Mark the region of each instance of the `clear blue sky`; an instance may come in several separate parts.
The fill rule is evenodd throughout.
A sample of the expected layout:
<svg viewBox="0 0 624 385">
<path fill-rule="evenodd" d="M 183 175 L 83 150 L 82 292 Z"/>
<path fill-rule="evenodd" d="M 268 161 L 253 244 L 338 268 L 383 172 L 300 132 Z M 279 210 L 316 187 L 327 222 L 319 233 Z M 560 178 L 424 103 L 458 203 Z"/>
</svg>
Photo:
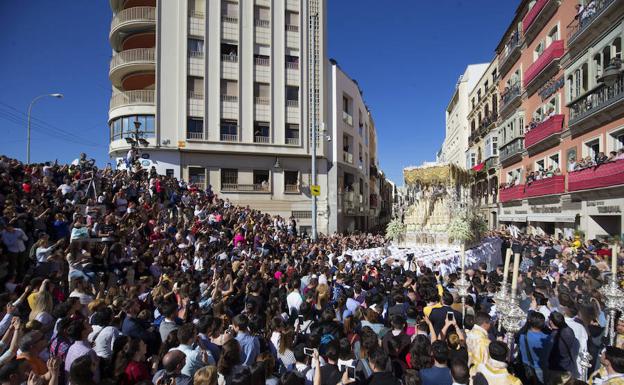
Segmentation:
<svg viewBox="0 0 624 385">
<path fill-rule="evenodd" d="M 513 0 L 388 0 L 327 0 L 329 7 L 329 55 L 337 60 L 343 69 L 359 82 L 376 121 L 380 162 L 383 170 L 398 184 L 402 184 L 402 167 L 433 159 L 442 142 L 444 133 L 444 109 L 452 93 L 455 83 L 467 64 L 489 61 L 493 57 L 495 45 L 510 22 L 518 2 Z M 107 162 L 108 135 L 107 116 L 110 88 L 107 76 L 111 51 L 108 41 L 111 13 L 108 0 L 29 0 L 25 1 L 0 1 L 0 50 L 3 54 L 0 75 L 0 153 L 25 160 L 25 132 L 27 107 L 33 97 L 42 93 L 60 92 L 66 95 L 62 100 L 47 98 L 38 102 L 33 111 L 32 161 L 54 160 L 71 161 L 83 150 L 101 162 Z"/>
</svg>

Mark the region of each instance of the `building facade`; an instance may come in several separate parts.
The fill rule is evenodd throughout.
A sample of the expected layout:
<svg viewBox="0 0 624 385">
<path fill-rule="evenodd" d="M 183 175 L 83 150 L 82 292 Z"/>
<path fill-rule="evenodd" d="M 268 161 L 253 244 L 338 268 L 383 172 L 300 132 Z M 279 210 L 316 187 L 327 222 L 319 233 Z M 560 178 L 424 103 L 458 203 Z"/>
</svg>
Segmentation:
<svg viewBox="0 0 624 385">
<path fill-rule="evenodd" d="M 469 95 L 470 109 L 468 116 L 470 131 L 466 153 L 466 165 L 472 172 L 472 178 L 470 188 L 470 192 L 472 200 L 484 219 L 488 221 L 490 228 L 496 227 L 498 179 L 497 171 L 498 161 L 498 132 L 496 128 L 499 98 L 498 89 L 498 62 L 496 57 L 486 69 Z"/>
<path fill-rule="evenodd" d="M 376 135 L 374 122 L 357 83 L 342 70 L 336 61 L 332 60 L 329 62 L 330 84 L 330 113 L 331 139 L 328 156 L 332 166 L 328 171 L 329 191 L 336 191 L 336 199 L 330 199 L 330 212 L 337 214 L 330 216 L 330 231 L 348 232 L 369 230 L 378 225 L 375 216 L 379 207 L 379 197 L 378 170 L 375 157 L 376 153 Z"/>
<path fill-rule="evenodd" d="M 446 163 L 451 163 L 463 168 L 467 168 L 466 157 L 466 151 L 468 148 L 468 141 L 470 134 L 470 130 L 468 122 L 468 116 L 470 109 L 469 95 L 488 66 L 487 62 L 486 64 L 470 64 L 459 78 L 457 83 L 451 100 L 447 106 L 445 113 L 445 138 L 441 156 L 437 157 L 443 159 Z"/>
<path fill-rule="evenodd" d="M 501 223 L 525 227 L 531 232 L 571 236 L 575 230 L 580 230 L 589 238 L 621 235 L 624 223 L 621 212 L 624 201 L 624 160 L 615 160 L 618 150 L 624 146 L 624 78 L 621 65 L 622 41 L 624 37 L 624 5 L 621 0 L 589 1 L 578 12 L 574 0 L 538 0 L 522 2 L 510 27 L 497 51 L 499 61 L 501 104 L 499 111 L 500 179 L 503 184 L 499 192 L 499 219 Z M 617 152 L 608 163 L 600 162 L 601 152 L 608 156 L 611 151 Z M 595 163 L 588 167 L 581 167 L 581 163 Z"/>
<path fill-rule="evenodd" d="M 284 217 L 295 217 L 304 230 L 311 225 L 311 142 L 313 121 L 318 122 L 319 132 L 327 124 L 329 109 L 326 39 L 326 6 L 324 0 L 281 0 L 277 1 L 201 0 L 110 0 L 113 13 L 110 36 L 113 53 L 109 73 L 113 89 L 109 113 L 111 158 L 123 158 L 130 147 L 125 138 L 135 131 L 150 144 L 141 150 L 144 166 L 155 166 L 160 173 L 182 178 L 203 187 L 210 185 L 221 197 Z M 331 202 L 328 198 L 329 145 L 317 131 L 317 182 L 322 188 L 318 200 L 318 232 L 329 232 Z"/>
</svg>

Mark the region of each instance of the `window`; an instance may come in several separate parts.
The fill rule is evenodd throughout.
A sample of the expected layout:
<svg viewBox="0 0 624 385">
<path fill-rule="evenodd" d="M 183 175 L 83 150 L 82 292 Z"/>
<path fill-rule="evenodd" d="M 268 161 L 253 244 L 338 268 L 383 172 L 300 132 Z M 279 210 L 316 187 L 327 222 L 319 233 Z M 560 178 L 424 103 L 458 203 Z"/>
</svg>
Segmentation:
<svg viewBox="0 0 624 385">
<path fill-rule="evenodd" d="M 295 32 L 299 30 L 299 13 L 297 12 L 286 11 L 286 15 L 285 19 L 286 25 L 286 29 L 290 31 L 295 31 Z"/>
<path fill-rule="evenodd" d="M 285 91 L 286 95 L 286 99 L 287 105 L 292 107 L 296 107 L 298 106 L 299 96 L 299 87 L 295 86 L 286 86 L 286 90 Z"/>
<path fill-rule="evenodd" d="M 286 55 L 285 58 L 286 64 L 286 68 L 291 69 L 298 69 L 299 67 L 299 58 L 298 56 Z"/>
<path fill-rule="evenodd" d="M 233 2 L 225 1 L 222 5 L 222 15 L 227 18 L 231 20 L 237 20 L 238 18 L 238 4 Z"/>
<path fill-rule="evenodd" d="M 203 134 L 203 119 L 199 118 L 189 118 L 187 121 L 187 138 L 190 139 L 200 139 Z"/>
<path fill-rule="evenodd" d="M 255 22 L 256 26 L 265 27 L 269 27 L 270 25 L 270 9 L 266 7 L 256 6 L 255 7 L 254 11 L 255 15 Z"/>
<path fill-rule="evenodd" d="M 238 170 L 236 169 L 221 169 L 221 187 L 222 189 L 226 189 L 234 187 L 239 184 L 238 183 Z"/>
<path fill-rule="evenodd" d="M 470 165 L 469 163 L 470 168 L 476 166 L 476 162 L 477 158 L 476 153 L 470 153 Z"/>
<path fill-rule="evenodd" d="M 299 140 L 299 125 L 297 124 L 287 124 L 286 127 L 285 132 L 286 140 L 286 144 L 298 144 Z"/>
<path fill-rule="evenodd" d="M 493 136 L 491 140 L 492 140 L 492 156 L 496 156 L 498 155 L 498 151 L 497 138 L 496 136 Z"/>
<path fill-rule="evenodd" d="M 203 56 L 204 48 L 204 40 L 200 39 L 190 38 L 188 40 L 188 50 L 191 54 L 192 55 L 202 54 Z"/>
<path fill-rule="evenodd" d="M 221 122 L 220 131 L 222 140 L 237 140 L 238 130 L 238 125 L 236 120 L 232 120 L 222 119 Z"/>
<path fill-rule="evenodd" d="M 196 167 L 189 167 L 188 171 L 189 175 L 189 183 L 194 185 L 203 190 L 206 188 L 206 173 L 204 168 Z"/>
<path fill-rule="evenodd" d="M 270 178 L 269 174 L 269 170 L 253 170 L 253 178 L 254 190 L 261 190 L 265 191 L 269 189 L 269 182 Z"/>
<path fill-rule="evenodd" d="M 238 99 L 238 81 L 232 80 L 221 79 L 221 100 L 226 101 L 236 102 Z"/>
<path fill-rule="evenodd" d="M 170 178 L 173 178 L 174 176 L 174 169 L 166 169 L 165 171 L 165 175 Z"/>
<path fill-rule="evenodd" d="M 254 124 L 254 142 L 259 143 L 269 143 L 270 139 L 270 122 L 260 122 L 256 121 Z"/>
<path fill-rule="evenodd" d="M 547 40 L 547 45 L 549 46 L 553 42 L 557 40 L 559 40 L 559 33 L 558 26 L 556 26 L 548 33 Z"/>
<path fill-rule="evenodd" d="M 612 151 L 618 151 L 623 148 L 624 148 L 624 129 L 617 131 L 610 134 L 612 143 L 611 150 Z"/>
<path fill-rule="evenodd" d="M 583 154 L 585 157 L 590 156 L 593 160 L 600 151 L 600 138 L 596 138 L 596 139 L 591 140 L 584 143 L 583 147 Z"/>
<path fill-rule="evenodd" d="M 351 115 L 352 106 L 351 105 L 351 100 L 348 96 L 344 95 L 343 96 L 343 112 L 347 113 L 347 114 Z"/>
<path fill-rule="evenodd" d="M 556 154 L 550 155 L 548 161 L 548 166 L 550 169 L 551 167 L 553 171 L 560 168 L 560 162 L 559 155 L 558 153 Z"/>
<path fill-rule="evenodd" d="M 545 170 L 545 161 L 543 158 L 542 160 L 536 161 L 535 164 L 536 166 L 536 170 L 542 171 Z"/>
<path fill-rule="evenodd" d="M 260 83 L 256 82 L 254 85 L 254 89 L 255 101 L 258 104 L 263 104 L 267 105 L 270 104 L 270 84 L 266 83 Z"/>
<path fill-rule="evenodd" d="M 139 137 L 144 138 L 150 138 L 155 136 L 154 115 L 133 115 L 131 116 L 126 116 L 117 118 L 110 122 L 111 140 L 118 140 L 126 137 L 134 133 L 136 129 L 135 124 L 136 120 L 140 123 L 139 128 Z"/>
<path fill-rule="evenodd" d="M 234 44 L 225 43 L 221 43 L 221 48 L 222 60 L 232 62 L 238 62 L 238 46 Z"/>
<path fill-rule="evenodd" d="M 284 191 L 287 192 L 299 192 L 299 172 L 297 171 L 284 171 Z"/>
<path fill-rule="evenodd" d="M 189 94 L 189 98 L 196 99 L 203 99 L 204 91 L 204 79 L 200 77 L 189 76 L 187 82 L 187 89 Z"/>
<path fill-rule="evenodd" d="M 545 48 L 545 44 L 544 41 L 541 41 L 535 48 L 533 58 L 534 56 L 534 61 L 541 56 Z"/>
</svg>

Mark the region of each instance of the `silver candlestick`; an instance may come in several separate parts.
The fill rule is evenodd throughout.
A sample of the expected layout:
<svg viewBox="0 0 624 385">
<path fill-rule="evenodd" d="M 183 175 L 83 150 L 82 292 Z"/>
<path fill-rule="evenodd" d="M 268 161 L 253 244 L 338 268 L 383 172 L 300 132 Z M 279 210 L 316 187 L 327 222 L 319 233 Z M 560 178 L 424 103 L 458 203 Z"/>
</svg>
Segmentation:
<svg viewBox="0 0 624 385">
<path fill-rule="evenodd" d="M 616 315 L 617 311 L 624 308 L 624 293 L 616 281 L 615 276 L 607 286 L 602 287 L 600 290 L 601 294 L 606 298 L 605 305 L 608 313 L 607 328 L 607 332 L 609 337 L 609 341 L 611 346 L 615 345 L 615 341 L 616 331 L 615 333 Z"/>
<path fill-rule="evenodd" d="M 584 352 L 580 352 L 580 356 L 581 376 L 581 380 L 587 383 L 589 371 L 592 365 L 591 364 L 591 360 L 592 356 L 586 351 L 582 351 Z"/>
<path fill-rule="evenodd" d="M 502 321 L 501 319 L 502 326 L 506 331 L 507 344 L 508 344 L 510 350 L 510 354 L 513 354 L 514 335 L 520 331 L 526 320 L 527 315 L 520 307 L 518 301 L 514 295 L 512 295 L 508 302 L 505 311 L 502 315 Z"/>
<path fill-rule="evenodd" d="M 465 319 L 466 298 L 469 294 L 468 290 L 470 287 L 471 283 L 466 279 L 465 274 L 462 270 L 462 274 L 460 279 L 455 283 L 455 287 L 456 287 L 458 291 L 458 295 L 461 297 L 462 305 L 462 320 Z"/>
<path fill-rule="evenodd" d="M 501 330 L 502 324 L 502 320 L 505 316 L 508 311 L 508 308 L 510 304 L 509 299 L 510 301 L 508 287 L 507 282 L 503 282 L 499 291 L 494 294 L 493 298 L 495 302 L 496 309 L 496 313 L 499 321 L 498 324 L 499 331 Z"/>
</svg>

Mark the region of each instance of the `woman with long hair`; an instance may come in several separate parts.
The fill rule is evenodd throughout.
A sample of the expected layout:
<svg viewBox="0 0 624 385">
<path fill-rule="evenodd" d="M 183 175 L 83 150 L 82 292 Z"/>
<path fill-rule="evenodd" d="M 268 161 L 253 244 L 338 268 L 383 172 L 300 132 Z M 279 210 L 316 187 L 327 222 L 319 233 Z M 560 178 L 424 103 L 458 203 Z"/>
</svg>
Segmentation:
<svg viewBox="0 0 624 385">
<path fill-rule="evenodd" d="M 193 378 L 193 385 L 218 385 L 217 377 L 218 379 L 217 366 L 205 366 L 196 371 Z"/>
<path fill-rule="evenodd" d="M 51 330 L 54 325 L 54 317 L 50 314 L 53 309 L 53 300 L 52 296 L 48 290 L 40 290 L 35 297 L 34 304 L 29 315 L 29 321 L 35 320 L 40 322 L 45 332 Z"/>
<path fill-rule="evenodd" d="M 231 378 L 235 368 L 241 364 L 241 349 L 237 340 L 233 338 L 223 344 L 220 357 L 217 366 L 219 378 L 219 384 L 230 384 Z"/>
<path fill-rule="evenodd" d="M 316 289 L 316 298 L 315 305 L 317 312 L 321 312 L 325 309 L 329 302 L 331 294 L 331 291 L 328 285 L 324 284 L 319 284 Z"/>
<path fill-rule="evenodd" d="M 279 342 L 277 351 L 277 355 L 278 359 L 287 371 L 292 370 L 296 362 L 293 351 L 293 343 L 295 334 L 293 327 L 288 327 L 283 330 Z"/>
<path fill-rule="evenodd" d="M 431 343 L 428 337 L 424 335 L 417 335 L 413 342 L 409 353 L 406 357 L 406 361 L 409 368 L 418 370 L 431 367 L 432 364 L 431 359 Z"/>
<path fill-rule="evenodd" d="M 120 385 L 132 385 L 140 381 L 151 379 L 149 368 L 145 361 L 146 361 L 145 357 L 147 350 L 147 346 L 142 340 L 138 339 L 130 338 L 126 343 L 121 352 L 116 356 L 116 360 L 114 364 L 114 376 L 117 378 Z"/>
</svg>

